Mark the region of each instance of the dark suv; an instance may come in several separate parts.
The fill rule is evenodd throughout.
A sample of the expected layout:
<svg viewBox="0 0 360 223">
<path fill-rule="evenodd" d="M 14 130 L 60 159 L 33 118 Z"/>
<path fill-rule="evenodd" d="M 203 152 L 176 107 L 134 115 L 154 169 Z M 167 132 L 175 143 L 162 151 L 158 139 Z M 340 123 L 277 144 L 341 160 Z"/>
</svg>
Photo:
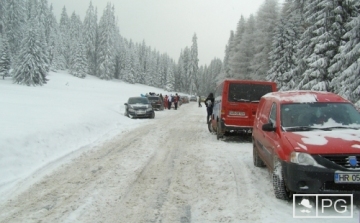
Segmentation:
<svg viewBox="0 0 360 223">
<path fill-rule="evenodd" d="M 272 174 L 274 194 L 277 198 L 286 200 L 290 199 L 293 193 L 310 194 L 360 194 L 360 115 L 352 103 L 337 95 L 329 92 L 306 91 L 272 92 L 261 98 L 253 126 L 253 162 L 256 167 L 266 166 Z"/>
<path fill-rule="evenodd" d="M 144 117 L 149 118 L 153 118 L 155 117 L 155 113 L 153 108 L 150 102 L 147 97 L 131 97 L 127 100 L 129 101 L 123 105 L 125 105 L 125 111 L 124 115 L 129 117 L 132 118 Z"/>
<path fill-rule="evenodd" d="M 163 100 L 158 96 L 154 96 L 151 95 L 147 96 L 147 97 L 149 101 L 150 101 L 153 108 L 153 109 L 161 111 L 164 110 L 164 105 Z"/>
</svg>

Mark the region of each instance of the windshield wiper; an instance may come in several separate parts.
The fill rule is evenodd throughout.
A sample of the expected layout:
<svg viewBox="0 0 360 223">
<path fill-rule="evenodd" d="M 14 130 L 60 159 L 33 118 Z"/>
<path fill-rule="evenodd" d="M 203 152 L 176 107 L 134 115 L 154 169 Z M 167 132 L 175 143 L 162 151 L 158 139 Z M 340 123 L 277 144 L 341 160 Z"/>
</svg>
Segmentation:
<svg viewBox="0 0 360 223">
<path fill-rule="evenodd" d="M 325 130 L 340 129 L 348 129 L 359 130 L 359 128 L 352 127 L 348 126 L 333 126 L 331 127 L 319 128 Z"/>
<path fill-rule="evenodd" d="M 308 131 L 322 129 L 320 128 L 311 127 L 307 126 L 295 126 L 291 127 L 284 127 L 283 126 L 284 130 L 289 131 L 287 130 L 294 131 Z"/>
</svg>

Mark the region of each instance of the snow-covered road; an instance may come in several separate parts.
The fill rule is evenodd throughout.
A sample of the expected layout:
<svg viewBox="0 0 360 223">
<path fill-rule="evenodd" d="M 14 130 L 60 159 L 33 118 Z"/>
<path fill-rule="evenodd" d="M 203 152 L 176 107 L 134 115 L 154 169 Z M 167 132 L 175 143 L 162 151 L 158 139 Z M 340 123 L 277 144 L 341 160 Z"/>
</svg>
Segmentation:
<svg viewBox="0 0 360 223">
<path fill-rule="evenodd" d="M 145 222 L 168 223 L 211 222 L 308 222 L 309 219 L 292 219 L 292 202 L 286 202 L 276 199 L 273 194 L 270 176 L 267 170 L 254 167 L 252 161 L 252 146 L 250 138 L 233 136 L 217 142 L 215 135 L 210 134 L 205 123 L 205 108 L 198 108 L 196 103 L 184 104 L 179 110 L 157 112 L 155 119 L 147 122 L 142 126 L 117 136 L 80 155 L 70 162 L 49 173 L 42 179 L 20 194 L 0 205 L 0 222 L 112 222 L 136 223 Z M 357 216 L 353 219 L 316 219 L 309 222 L 357 222 Z"/>
</svg>

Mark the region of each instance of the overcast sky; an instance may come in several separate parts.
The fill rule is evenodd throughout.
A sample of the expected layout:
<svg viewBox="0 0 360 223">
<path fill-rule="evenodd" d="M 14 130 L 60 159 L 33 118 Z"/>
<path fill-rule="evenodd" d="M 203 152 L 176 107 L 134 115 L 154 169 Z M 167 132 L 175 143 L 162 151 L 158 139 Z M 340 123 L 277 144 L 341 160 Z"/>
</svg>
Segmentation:
<svg viewBox="0 0 360 223">
<path fill-rule="evenodd" d="M 199 65 L 209 65 L 210 61 L 216 57 L 223 60 L 225 47 L 228 41 L 230 34 L 230 30 L 235 30 L 241 14 L 247 19 L 251 13 L 255 15 L 260 6 L 265 0 L 115 0 L 110 2 L 115 6 L 115 16 L 117 17 L 120 29 L 120 34 L 124 37 L 140 43 L 145 40 L 146 45 L 156 49 L 162 53 L 166 53 L 177 62 L 181 51 L 187 46 L 191 48 L 194 32 L 197 36 Z M 65 6 L 69 17 L 75 11 L 83 20 L 91 0 L 48 0 L 53 6 L 56 17 L 59 20 L 62 8 Z M 104 0 L 92 0 L 93 6 L 98 8 L 98 20 L 102 15 L 103 11 L 108 1 Z"/>
</svg>

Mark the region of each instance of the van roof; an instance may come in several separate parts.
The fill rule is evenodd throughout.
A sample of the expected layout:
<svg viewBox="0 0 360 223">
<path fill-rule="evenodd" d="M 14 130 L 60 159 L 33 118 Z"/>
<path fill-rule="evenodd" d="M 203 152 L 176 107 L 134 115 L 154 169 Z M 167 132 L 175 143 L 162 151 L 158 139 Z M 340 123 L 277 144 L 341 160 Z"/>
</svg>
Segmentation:
<svg viewBox="0 0 360 223">
<path fill-rule="evenodd" d="M 272 98 L 281 103 L 302 103 L 323 102 L 349 102 L 349 101 L 336 94 L 329 92 L 320 91 L 302 90 L 299 90 L 295 91 L 285 91 L 275 92 L 269 93 L 263 96 L 263 98 Z"/>
<path fill-rule="evenodd" d="M 267 81 L 253 80 L 247 80 L 239 79 L 227 78 L 222 81 L 218 83 L 221 83 L 219 84 L 227 82 L 240 83 L 247 83 L 252 84 L 250 83 L 261 84 L 276 84 L 276 82 Z"/>
</svg>

